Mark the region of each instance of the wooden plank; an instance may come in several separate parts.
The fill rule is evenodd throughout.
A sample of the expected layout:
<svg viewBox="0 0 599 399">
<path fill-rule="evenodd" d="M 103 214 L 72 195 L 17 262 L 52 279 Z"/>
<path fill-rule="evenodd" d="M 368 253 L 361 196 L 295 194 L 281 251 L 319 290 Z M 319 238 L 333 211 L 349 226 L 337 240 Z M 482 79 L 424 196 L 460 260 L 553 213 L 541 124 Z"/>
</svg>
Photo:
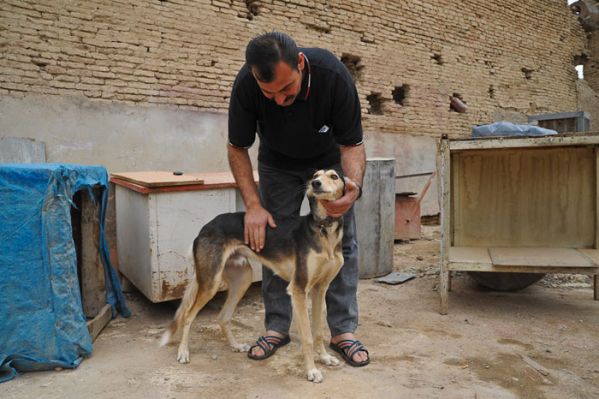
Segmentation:
<svg viewBox="0 0 599 399">
<path fill-rule="evenodd" d="M 477 150 L 452 154 L 453 172 L 458 175 L 452 185 L 452 208 L 453 246 L 508 247 L 545 247 L 590 248 L 595 246 L 596 236 L 596 201 L 595 192 L 596 158 L 593 147 L 558 147 L 538 149 Z"/>
<path fill-rule="evenodd" d="M 489 248 L 489 252 L 493 264 L 499 266 L 521 266 L 544 267 L 596 267 L 596 265 L 575 249 L 567 248 L 519 248 L 514 247 L 510 248 Z"/>
<path fill-rule="evenodd" d="M 533 360 L 527 356 L 521 353 L 520 352 L 520 356 L 525 363 L 526 363 L 532 368 L 536 371 L 541 374 L 541 378 L 544 384 L 545 384 L 549 385 L 553 383 L 548 379 L 544 377 L 549 376 L 549 371 L 537 362 Z"/>
<path fill-rule="evenodd" d="M 599 267 L 568 267 L 544 266 L 540 267 L 534 266 L 502 266 L 477 263 L 449 263 L 449 270 L 454 271 L 478 271 L 504 273 L 563 273 L 593 275 L 599 272 Z"/>
<path fill-rule="evenodd" d="M 594 198 L 595 212 L 595 243 L 594 248 L 599 249 L 599 147 L 595 147 L 595 184 L 594 188 L 595 194 Z"/>
<path fill-rule="evenodd" d="M 82 305 L 84 314 L 88 317 L 94 317 L 99 313 L 106 302 L 106 294 L 104 268 L 100 256 L 100 230 L 99 226 L 100 216 L 100 207 L 101 189 L 94 188 L 95 203 L 90 197 L 87 192 L 82 192 L 81 219 L 81 277 Z"/>
<path fill-rule="evenodd" d="M 88 330 L 93 342 L 102 330 L 108 323 L 112 317 L 112 312 L 111 305 L 105 304 L 100 311 L 97 316 L 90 320 L 86 323 Z"/>
<path fill-rule="evenodd" d="M 215 173 L 190 173 L 189 175 L 202 180 L 203 184 L 191 184 L 175 186 L 153 187 L 147 187 L 128 181 L 123 180 L 117 177 L 113 174 L 111 178 L 111 182 L 117 185 L 128 188 L 132 190 L 143 194 L 180 191 L 190 191 L 211 190 L 231 188 L 236 188 L 237 186 L 233 176 L 230 172 L 217 172 Z M 259 180 L 257 171 L 254 171 L 254 179 L 257 184 Z"/>
<path fill-rule="evenodd" d="M 587 133 L 582 133 L 563 135 L 554 135 L 538 137 L 500 137 L 476 139 L 450 140 L 449 144 L 451 151 L 469 150 L 476 149 L 500 149 L 513 148 L 536 147 L 548 147 L 570 145 L 595 145 L 599 144 L 599 132 L 591 132 Z"/>
<path fill-rule="evenodd" d="M 487 247 L 451 247 L 449 254 L 449 261 L 453 263 L 469 263 L 484 264 L 493 265 Z"/>
<path fill-rule="evenodd" d="M 164 171 L 140 171 L 138 172 L 127 172 L 111 173 L 114 177 L 146 187 L 156 187 L 175 186 L 193 184 L 203 184 L 204 180 L 201 178 L 192 174 L 186 173 L 182 175 L 176 175 L 172 172 Z"/>
<path fill-rule="evenodd" d="M 595 248 L 599 250 L 599 147 L 595 147 Z M 597 301 L 599 298 L 599 277 L 596 273 L 593 277 L 593 299 Z M 592 256 L 591 259 L 597 264 L 599 264 L 599 256 L 597 257 Z M 586 254 L 585 255 L 589 256 L 589 254 L 582 252 Z"/>
<path fill-rule="evenodd" d="M 450 200 L 451 190 L 451 162 L 449 146 L 449 141 L 446 137 L 441 139 L 440 144 L 440 163 L 439 167 L 440 171 L 441 201 L 441 235 L 440 250 L 441 254 L 440 259 L 439 287 L 440 299 L 440 314 L 444 315 L 448 313 L 448 299 L 450 271 L 449 270 L 449 251 L 451 243 L 451 231 L 450 220 L 451 204 Z"/>
<path fill-rule="evenodd" d="M 595 265 L 599 266 L 599 249 L 577 249 L 577 251 L 581 253 L 592 261 Z"/>
</svg>

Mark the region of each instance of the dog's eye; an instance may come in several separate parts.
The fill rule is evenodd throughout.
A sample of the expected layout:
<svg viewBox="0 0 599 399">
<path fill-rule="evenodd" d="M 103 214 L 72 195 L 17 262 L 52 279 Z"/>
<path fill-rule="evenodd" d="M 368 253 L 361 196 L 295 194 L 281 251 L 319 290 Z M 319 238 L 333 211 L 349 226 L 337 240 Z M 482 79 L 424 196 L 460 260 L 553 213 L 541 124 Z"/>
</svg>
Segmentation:
<svg viewBox="0 0 599 399">
<path fill-rule="evenodd" d="M 336 180 L 340 178 L 336 175 L 332 175 L 329 177 L 333 180 Z"/>
</svg>

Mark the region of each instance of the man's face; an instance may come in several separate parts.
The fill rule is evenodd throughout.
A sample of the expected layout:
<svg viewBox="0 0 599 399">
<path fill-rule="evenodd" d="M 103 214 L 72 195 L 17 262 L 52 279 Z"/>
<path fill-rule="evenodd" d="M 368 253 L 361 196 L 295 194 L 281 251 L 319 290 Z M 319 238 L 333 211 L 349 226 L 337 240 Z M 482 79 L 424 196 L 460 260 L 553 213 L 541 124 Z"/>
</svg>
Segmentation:
<svg viewBox="0 0 599 399">
<path fill-rule="evenodd" d="M 298 66 L 295 70 L 282 60 L 275 67 L 275 77 L 271 82 L 267 83 L 262 82 L 256 78 L 257 83 L 265 97 L 276 102 L 277 105 L 285 107 L 292 104 L 301 90 L 302 79 L 304 67 L 304 58 L 302 53 L 299 53 Z M 256 76 L 252 69 L 254 77 Z"/>
</svg>

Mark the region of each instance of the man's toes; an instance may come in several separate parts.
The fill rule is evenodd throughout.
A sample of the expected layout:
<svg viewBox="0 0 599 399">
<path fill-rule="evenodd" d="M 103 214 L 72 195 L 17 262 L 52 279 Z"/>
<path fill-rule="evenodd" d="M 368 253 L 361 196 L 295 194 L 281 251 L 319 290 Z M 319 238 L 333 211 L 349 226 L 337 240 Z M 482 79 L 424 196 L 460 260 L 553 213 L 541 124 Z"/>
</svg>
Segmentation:
<svg viewBox="0 0 599 399">
<path fill-rule="evenodd" d="M 364 352 L 359 352 L 353 355 L 353 361 L 356 362 L 360 363 L 366 361 L 368 358 L 367 354 Z"/>
<path fill-rule="evenodd" d="M 259 347 L 255 347 L 251 352 L 253 356 L 260 357 L 264 355 L 264 351 Z"/>
</svg>

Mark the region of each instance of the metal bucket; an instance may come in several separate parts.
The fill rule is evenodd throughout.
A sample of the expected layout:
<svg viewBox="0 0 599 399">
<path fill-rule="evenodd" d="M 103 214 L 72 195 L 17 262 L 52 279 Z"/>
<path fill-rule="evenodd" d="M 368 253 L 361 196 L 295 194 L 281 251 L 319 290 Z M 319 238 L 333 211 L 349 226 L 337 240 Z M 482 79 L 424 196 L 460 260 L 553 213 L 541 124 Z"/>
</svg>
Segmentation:
<svg viewBox="0 0 599 399">
<path fill-rule="evenodd" d="M 395 158 L 368 158 L 366 164 L 366 170 L 363 185 L 363 197 L 354 204 L 355 209 L 359 250 L 359 278 L 370 278 L 385 275 L 391 272 L 393 268 L 393 252 L 395 221 Z"/>
</svg>

